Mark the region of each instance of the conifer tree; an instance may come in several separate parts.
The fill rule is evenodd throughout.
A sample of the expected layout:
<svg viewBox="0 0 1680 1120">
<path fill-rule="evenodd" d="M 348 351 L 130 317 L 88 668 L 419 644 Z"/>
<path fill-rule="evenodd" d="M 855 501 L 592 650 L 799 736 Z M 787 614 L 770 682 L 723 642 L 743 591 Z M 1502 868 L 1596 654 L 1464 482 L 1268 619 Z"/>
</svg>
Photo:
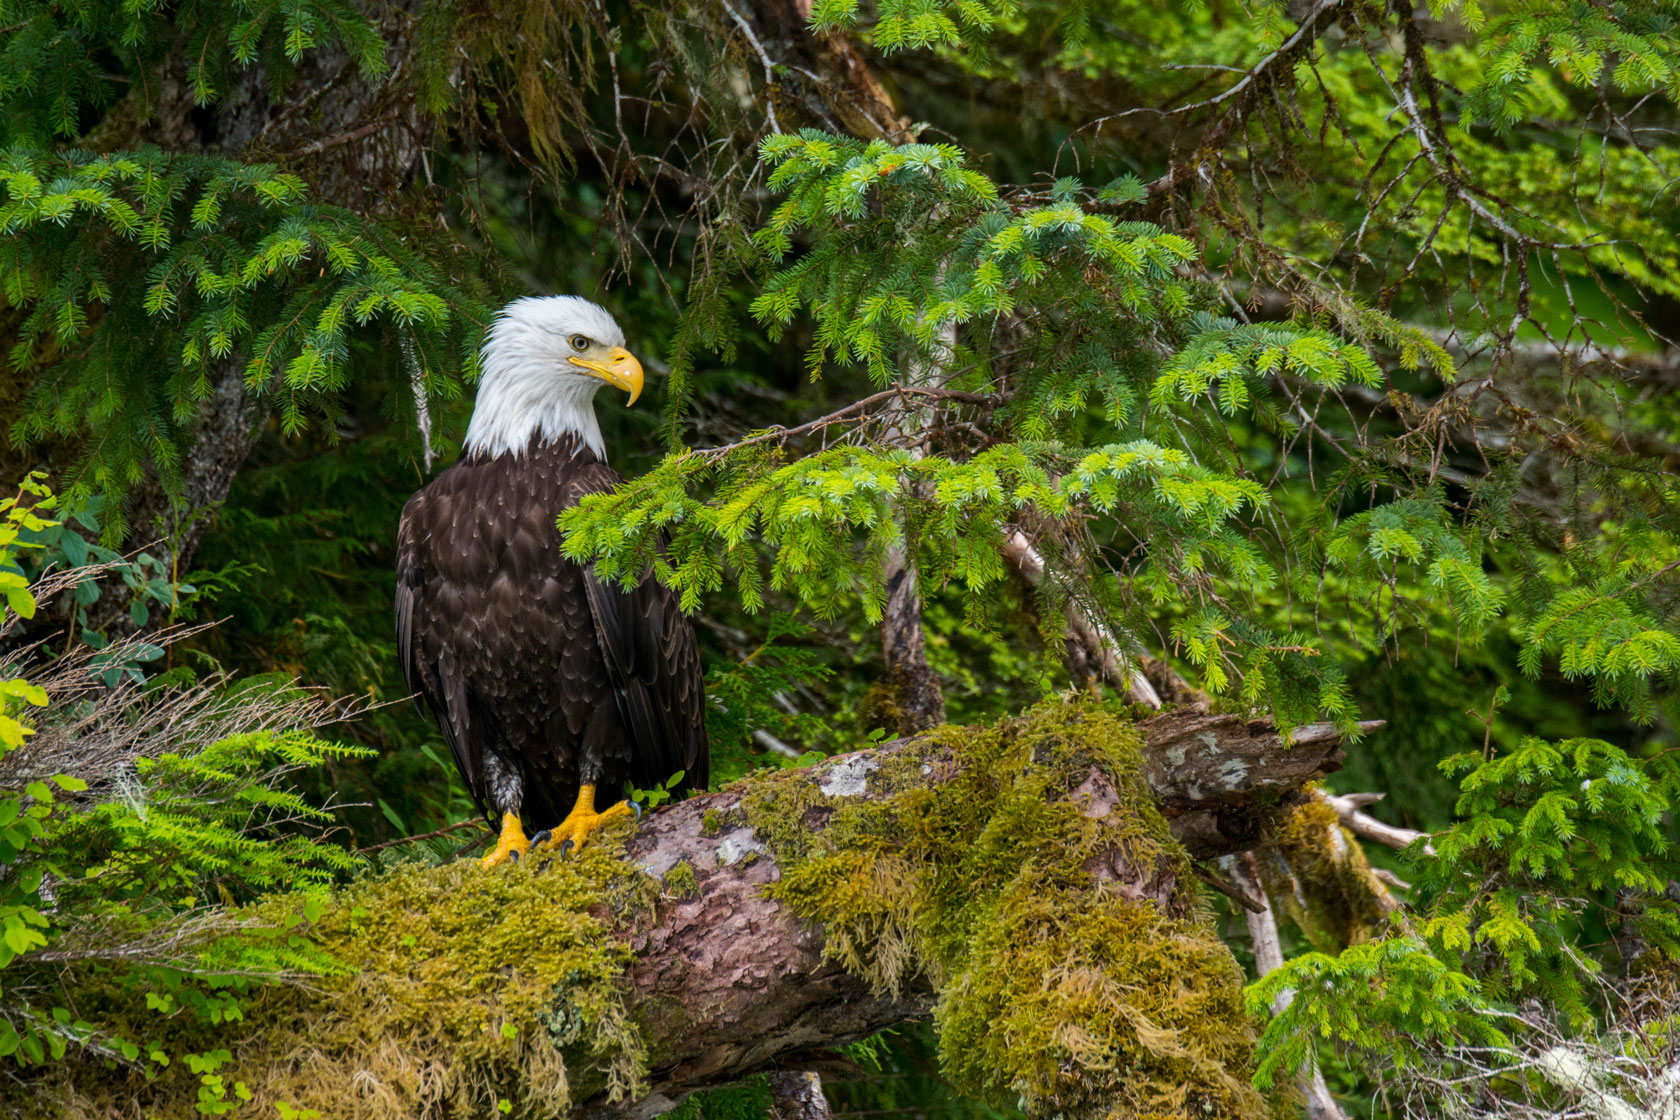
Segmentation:
<svg viewBox="0 0 1680 1120">
<path fill-rule="evenodd" d="M 1037 693 L 1097 684 L 1146 706 L 1189 703 L 1357 738 L 1372 675 L 1421 670 L 1455 741 L 1412 746 L 1446 799 L 1398 830 L 1329 792 L 1309 793 L 1263 837 L 1265 859 L 1212 872 L 1279 959 L 1248 995 L 1263 1028 L 1258 1083 L 1294 1075 L 1319 1113 L 1335 1108 L 1326 1074 L 1409 1114 L 1530 1115 L 1566 1100 L 1588 1111 L 1657 1106 L 1673 1064 L 1671 977 L 1680 924 L 1670 837 L 1680 638 L 1674 404 L 1680 297 L 1680 8 L 1674 1 L 1156 4 L 987 0 L 729 0 L 693 5 L 302 0 L 232 4 L 23 0 L 0 14 L 0 255 L 12 465 L 51 467 L 72 510 L 101 502 L 100 544 L 160 547 L 177 590 L 253 447 L 329 449 L 344 432 L 382 422 L 421 460 L 454 440 L 488 308 L 519 290 L 518 197 L 563 198 L 570 213 L 522 219 L 577 255 L 547 276 L 611 275 L 599 289 L 668 368 L 662 424 L 638 429 L 634 478 L 561 517 L 567 554 L 625 582 L 651 569 L 744 654 L 719 680 L 733 741 L 793 728 L 819 743 L 815 656 L 757 657 L 808 625 L 885 652 L 882 679 L 829 693 L 830 706 L 885 733 L 934 723 L 960 673 Z M 1036 641 L 1050 655 L 978 670 L 942 653 L 968 631 L 996 635 L 994 661 Z M 1404 909 L 1358 851 L 1358 837 L 1405 850 L 1411 884 Z M 113 591 L 79 624 L 103 636 L 131 605 Z"/>
</svg>

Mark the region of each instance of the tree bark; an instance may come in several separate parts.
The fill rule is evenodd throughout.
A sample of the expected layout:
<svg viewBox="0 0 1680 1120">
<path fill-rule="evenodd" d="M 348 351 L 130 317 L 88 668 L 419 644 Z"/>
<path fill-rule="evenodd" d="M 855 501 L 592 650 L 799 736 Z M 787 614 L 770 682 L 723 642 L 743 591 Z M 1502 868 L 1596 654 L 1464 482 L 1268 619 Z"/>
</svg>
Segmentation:
<svg viewBox="0 0 1680 1120">
<path fill-rule="evenodd" d="M 889 551 L 884 572 L 887 597 L 881 624 L 888 702 L 881 706 L 896 734 L 907 735 L 933 728 L 945 721 L 946 709 L 940 680 L 927 661 L 925 633 L 922 620 L 923 599 L 915 563 L 907 542 Z M 935 387 L 944 381 L 944 370 L 956 346 L 956 324 L 948 324 L 940 330 L 938 343 L 932 353 L 910 359 L 905 370 L 905 383 L 918 387 Z M 886 433 L 889 440 L 905 440 L 913 457 L 921 459 L 928 448 L 928 417 L 924 409 L 912 409 Z M 923 503 L 931 496 L 926 486 L 918 483 L 911 486 L 915 502 Z"/>
<path fill-rule="evenodd" d="M 768 1080 L 772 1099 L 771 1120 L 829 1120 L 832 1112 L 822 1090 L 821 1078 L 817 1073 L 809 1071 L 797 1072 L 779 1071 L 769 1075 Z"/>
<path fill-rule="evenodd" d="M 131 546 L 145 546 L 155 541 L 171 561 L 173 578 L 181 578 L 217 508 L 223 503 L 260 430 L 266 409 L 247 391 L 239 364 L 231 361 L 219 364 L 211 396 L 202 403 L 197 431 L 181 462 L 178 493 L 170 495 L 157 478 L 149 478 L 130 494 L 126 539 Z M 123 609 L 110 595 L 103 597 L 90 614 L 90 622 L 98 631 L 108 628 L 107 613 Z"/>
<path fill-rule="evenodd" d="M 1143 722 L 1145 776 L 1176 839 L 1195 857 L 1208 858 L 1254 847 L 1280 811 L 1302 800 L 1301 787 L 1341 768 L 1341 735 L 1331 723 L 1297 727 L 1286 743 L 1269 719 L 1244 720 L 1236 716 L 1181 709 L 1157 715 Z M 1381 729 L 1384 721 L 1362 721 L 1358 726 L 1363 733 Z"/>
<path fill-rule="evenodd" d="M 879 136 L 899 144 L 913 139 L 910 119 L 896 107 L 862 47 L 848 36 L 838 33 L 813 33 L 808 26 L 811 7 L 809 0 L 757 0 L 743 5 L 744 15 L 779 76 L 771 97 L 795 109 L 807 119 L 828 130 L 869 138 Z"/>
<path fill-rule="evenodd" d="M 782 877 L 776 859 L 750 827 L 716 828 L 739 806 L 741 791 L 732 789 L 695 797 L 644 819 L 628 848 L 630 862 L 661 878 L 682 862 L 694 870 L 698 887 L 689 896 L 662 906 L 657 924 L 636 936 L 629 982 L 657 1067 L 650 1092 L 674 1101 L 693 1089 L 772 1069 L 802 1069 L 825 1050 L 929 1013 L 935 995 L 924 980 L 897 997 L 882 995 L 825 956 L 823 934 L 765 896 L 762 889 Z M 1267 721 L 1170 711 L 1141 723 L 1144 775 L 1176 838 L 1202 859 L 1247 848 L 1279 813 L 1302 798 L 1301 786 L 1340 767 L 1339 736 L 1326 724 L 1298 730 L 1295 745 L 1286 746 Z M 833 796 L 877 796 L 868 777 L 918 741 L 908 739 L 834 758 L 811 770 L 809 779 Z M 1143 894 L 1174 890 L 1149 881 L 1151 869 L 1131 869 Z M 924 768 L 929 785 L 950 777 L 938 764 Z"/>
<path fill-rule="evenodd" d="M 877 707 L 896 735 L 910 734 L 936 726 L 945 720 L 945 704 L 940 681 L 926 660 L 925 634 L 921 617 L 922 603 L 916 571 L 901 547 L 890 552 L 885 569 L 887 598 L 881 624 L 883 651 L 886 667 L 886 701 Z"/>
<path fill-rule="evenodd" d="M 781 876 L 775 860 L 749 827 L 718 833 L 707 826 L 739 806 L 740 793 L 728 790 L 696 797 L 646 819 L 629 846 L 630 860 L 660 878 L 684 862 L 697 874 L 699 892 L 664 909 L 657 925 L 639 936 L 630 981 L 650 1032 L 650 1049 L 665 1062 L 652 1091 L 672 1095 L 765 1069 L 795 1065 L 810 1053 L 927 1013 L 933 992 L 921 987 L 895 999 L 876 994 L 823 955 L 823 938 L 761 892 Z M 1301 786 L 1340 768 L 1340 738 L 1329 724 L 1300 728 L 1288 746 L 1266 720 L 1244 721 L 1234 716 L 1175 710 L 1140 723 L 1144 775 L 1176 839 L 1200 859 L 1252 847 L 1279 813 L 1301 799 Z M 838 757 L 812 770 L 811 780 L 856 796 L 867 796 L 869 774 L 914 740 L 900 741 Z"/>
</svg>

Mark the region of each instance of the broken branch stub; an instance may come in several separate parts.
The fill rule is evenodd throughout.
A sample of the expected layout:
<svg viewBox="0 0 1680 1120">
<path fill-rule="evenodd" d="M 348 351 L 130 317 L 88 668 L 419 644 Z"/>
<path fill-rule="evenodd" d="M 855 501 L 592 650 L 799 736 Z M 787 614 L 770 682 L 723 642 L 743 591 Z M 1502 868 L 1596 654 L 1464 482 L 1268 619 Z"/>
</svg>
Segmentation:
<svg viewBox="0 0 1680 1120">
<path fill-rule="evenodd" d="M 1207 858 L 1253 847 L 1284 803 L 1299 797 L 1302 787 L 1340 768 L 1343 757 L 1341 736 L 1333 724 L 1313 724 L 1297 728 L 1286 742 L 1269 719 L 1244 720 L 1234 715 L 1177 709 L 1146 720 L 1138 726 L 1143 736 L 1144 774 L 1176 839 L 1196 858 Z M 1358 726 L 1363 733 L 1380 729 L 1384 721 L 1362 721 Z"/>
</svg>

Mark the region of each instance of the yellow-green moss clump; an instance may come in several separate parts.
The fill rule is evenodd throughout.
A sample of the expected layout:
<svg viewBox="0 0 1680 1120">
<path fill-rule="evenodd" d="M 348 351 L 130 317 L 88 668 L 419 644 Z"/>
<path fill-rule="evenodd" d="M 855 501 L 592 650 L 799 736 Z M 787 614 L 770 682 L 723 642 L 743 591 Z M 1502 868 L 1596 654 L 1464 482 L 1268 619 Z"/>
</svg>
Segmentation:
<svg viewBox="0 0 1680 1120">
<path fill-rule="evenodd" d="M 410 866 L 365 879 L 305 908 L 315 919 L 296 928 L 345 965 L 343 973 L 261 993 L 242 1020 L 207 1030 L 161 1018 L 133 1024 L 130 1037 L 156 1039 L 177 1059 L 149 1079 L 77 1065 L 58 1092 L 38 1095 L 65 1116 L 197 1117 L 207 1089 L 214 1105 L 253 1100 L 235 1115 L 307 1115 L 313 1109 L 323 1118 L 524 1117 L 550 1120 L 600 1089 L 633 1092 L 643 1083 L 645 1056 L 617 986 L 630 952 L 610 935 L 612 884 L 635 873 L 600 843 L 573 860 L 505 867 L 487 875 L 474 859 L 435 867 Z M 306 903 L 292 896 L 263 903 L 251 916 L 282 927 Z M 226 1051 L 214 1070 L 188 1068 L 183 1054 Z"/>
<path fill-rule="evenodd" d="M 692 865 L 685 860 L 679 860 L 664 874 L 662 881 L 663 892 L 668 896 L 678 898 L 696 897 L 701 893 L 697 875 Z"/>
<path fill-rule="evenodd" d="M 1272 826 L 1267 837 L 1272 851 L 1259 862 L 1268 893 L 1318 950 L 1333 953 L 1368 939 L 1386 924 L 1386 912 L 1362 846 L 1343 830 L 1335 808 L 1319 797 L 1312 797 L 1284 814 Z"/>
<path fill-rule="evenodd" d="M 1094 702 L 1056 702 L 991 729 L 943 728 L 867 776 L 872 797 L 830 797 L 798 772 L 747 787 L 744 809 L 783 869 L 772 893 L 802 916 L 822 923 L 828 952 L 879 990 L 895 991 L 924 976 L 938 991 L 936 1020 L 945 1072 L 966 1092 L 1022 1107 L 1033 1114 L 1084 1118 L 1257 1117 L 1268 1110 L 1251 1085 L 1253 1037 L 1242 1007 L 1243 975 L 1212 927 L 1186 856 L 1171 838 L 1141 778 L 1138 737 L 1130 721 Z M 1093 767 L 1119 796 L 1113 805 L 1092 800 Z M 950 770 L 931 783 L 924 775 L 929 766 Z"/>
</svg>

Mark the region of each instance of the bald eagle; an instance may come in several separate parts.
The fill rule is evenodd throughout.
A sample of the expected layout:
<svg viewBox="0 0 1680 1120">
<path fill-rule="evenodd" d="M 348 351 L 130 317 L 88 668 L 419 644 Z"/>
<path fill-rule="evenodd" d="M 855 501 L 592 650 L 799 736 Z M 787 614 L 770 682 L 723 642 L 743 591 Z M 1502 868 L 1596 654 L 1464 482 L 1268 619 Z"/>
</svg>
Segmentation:
<svg viewBox="0 0 1680 1120">
<path fill-rule="evenodd" d="M 483 861 L 486 868 L 524 855 L 531 849 L 580 847 L 603 822 L 631 814 L 625 783 L 651 788 L 683 770 L 682 787 L 706 788 L 709 767 L 701 671 L 693 628 L 670 592 L 649 575 L 628 591 L 564 557 L 555 518 L 586 495 L 612 489 L 621 479 L 608 465 L 592 400 L 603 384 L 624 390 L 633 405 L 643 387 L 643 372 L 611 314 L 583 298 L 557 296 L 514 300 L 497 315 L 483 345 L 481 380 L 461 459 L 407 501 L 398 533 L 395 621 L 405 682 L 429 707 L 480 810 L 500 817 L 500 839 Z M 526 838 L 528 822 L 546 830 Z M 612 806 L 597 812 L 598 795 Z"/>
</svg>

